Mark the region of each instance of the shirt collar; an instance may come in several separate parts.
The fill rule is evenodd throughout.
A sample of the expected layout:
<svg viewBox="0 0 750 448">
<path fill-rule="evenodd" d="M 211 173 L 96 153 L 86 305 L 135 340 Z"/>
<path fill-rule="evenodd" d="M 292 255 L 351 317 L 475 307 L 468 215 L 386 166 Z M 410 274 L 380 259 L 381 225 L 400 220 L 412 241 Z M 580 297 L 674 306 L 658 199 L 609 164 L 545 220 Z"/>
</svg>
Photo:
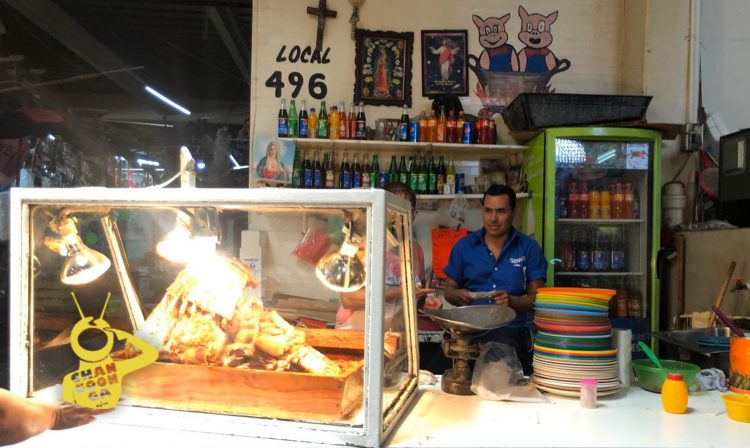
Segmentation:
<svg viewBox="0 0 750 448">
<path fill-rule="evenodd" d="M 473 244 L 476 245 L 481 245 L 485 244 L 486 227 L 481 227 L 483 228 L 474 233 Z M 505 243 L 503 247 L 504 247 L 511 243 L 518 235 L 518 231 L 513 227 L 511 227 L 508 238 Z"/>
</svg>

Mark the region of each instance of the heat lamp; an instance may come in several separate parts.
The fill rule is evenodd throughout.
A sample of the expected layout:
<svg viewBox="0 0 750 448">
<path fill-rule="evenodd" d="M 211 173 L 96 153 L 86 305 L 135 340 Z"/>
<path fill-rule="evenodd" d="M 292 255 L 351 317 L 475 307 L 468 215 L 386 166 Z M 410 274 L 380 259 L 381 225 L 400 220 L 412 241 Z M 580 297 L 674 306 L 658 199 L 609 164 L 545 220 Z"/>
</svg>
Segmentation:
<svg viewBox="0 0 750 448">
<path fill-rule="evenodd" d="M 60 277 L 62 283 L 69 285 L 80 285 L 89 283 L 95 280 L 105 273 L 111 265 L 110 260 L 104 255 L 86 246 L 81 239 L 76 226 L 76 219 L 71 217 L 64 217 L 52 222 L 50 227 L 60 235 L 60 255 L 67 257 Z"/>
<path fill-rule="evenodd" d="M 365 266 L 357 256 L 360 246 L 359 238 L 351 235 L 351 225 L 350 223 L 343 228 L 345 237 L 338 251 L 333 251 L 323 257 L 317 262 L 315 270 L 316 275 L 320 282 L 328 288 L 337 292 L 352 292 L 358 290 L 364 285 L 366 277 Z"/>
</svg>

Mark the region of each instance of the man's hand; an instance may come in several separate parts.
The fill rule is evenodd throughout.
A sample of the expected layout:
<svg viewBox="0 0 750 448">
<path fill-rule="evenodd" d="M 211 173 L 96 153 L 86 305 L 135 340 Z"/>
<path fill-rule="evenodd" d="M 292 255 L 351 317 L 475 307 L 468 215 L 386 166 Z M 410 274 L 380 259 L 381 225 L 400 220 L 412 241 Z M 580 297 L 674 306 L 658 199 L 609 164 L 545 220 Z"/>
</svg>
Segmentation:
<svg viewBox="0 0 750 448">
<path fill-rule="evenodd" d="M 51 429 L 56 430 L 67 429 L 79 426 L 93 422 L 95 419 L 95 415 L 111 411 L 112 409 L 101 410 L 88 408 L 69 404 L 58 406 L 55 417 L 55 421 Z"/>
<path fill-rule="evenodd" d="M 451 303 L 456 306 L 461 306 L 470 305 L 474 300 L 471 293 L 468 289 L 457 289 L 455 295 L 455 299 Z"/>
<path fill-rule="evenodd" d="M 442 301 L 436 297 L 432 296 L 427 296 L 423 304 L 422 309 L 433 310 L 435 310 L 442 309 L 443 305 Z"/>
<path fill-rule="evenodd" d="M 510 306 L 510 296 L 507 291 L 496 291 L 491 297 L 495 302 L 495 304 L 499 305 L 503 305 Z"/>
<path fill-rule="evenodd" d="M 428 294 L 432 294 L 436 291 L 434 289 L 426 288 L 416 288 L 415 293 L 417 301 L 420 301 L 426 298 Z"/>
</svg>

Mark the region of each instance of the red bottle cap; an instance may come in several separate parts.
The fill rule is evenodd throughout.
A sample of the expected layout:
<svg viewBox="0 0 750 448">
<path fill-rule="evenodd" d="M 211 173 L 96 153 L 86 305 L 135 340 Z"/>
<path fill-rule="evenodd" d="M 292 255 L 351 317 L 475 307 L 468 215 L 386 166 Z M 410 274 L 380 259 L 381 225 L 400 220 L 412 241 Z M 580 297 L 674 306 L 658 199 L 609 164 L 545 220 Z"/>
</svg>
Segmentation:
<svg viewBox="0 0 750 448">
<path fill-rule="evenodd" d="M 683 375 L 679 373 L 668 373 L 667 375 L 667 379 L 681 381 L 685 380 L 684 379 Z"/>
</svg>

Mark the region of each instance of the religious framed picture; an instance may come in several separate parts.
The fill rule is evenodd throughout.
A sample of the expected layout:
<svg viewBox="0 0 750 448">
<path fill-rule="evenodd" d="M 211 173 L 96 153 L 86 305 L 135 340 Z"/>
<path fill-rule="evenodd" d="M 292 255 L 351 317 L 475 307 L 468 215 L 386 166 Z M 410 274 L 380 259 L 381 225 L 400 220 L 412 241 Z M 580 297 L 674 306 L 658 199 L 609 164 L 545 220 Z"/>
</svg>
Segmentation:
<svg viewBox="0 0 750 448">
<path fill-rule="evenodd" d="M 422 96 L 429 97 L 444 94 L 451 94 L 459 96 L 468 96 L 467 51 L 467 30 L 422 30 L 421 35 L 422 90 Z"/>
<path fill-rule="evenodd" d="M 409 32 L 404 33 L 356 29 L 355 86 L 354 96 L 355 102 L 373 105 L 411 106 L 411 73 L 412 67 L 413 33 Z"/>
<path fill-rule="evenodd" d="M 275 137 L 265 136 L 255 136 L 253 147 L 253 184 L 255 187 L 272 186 L 288 186 L 292 183 L 293 165 L 295 152 L 296 148 L 294 143 L 290 141 L 281 140 Z"/>
</svg>

